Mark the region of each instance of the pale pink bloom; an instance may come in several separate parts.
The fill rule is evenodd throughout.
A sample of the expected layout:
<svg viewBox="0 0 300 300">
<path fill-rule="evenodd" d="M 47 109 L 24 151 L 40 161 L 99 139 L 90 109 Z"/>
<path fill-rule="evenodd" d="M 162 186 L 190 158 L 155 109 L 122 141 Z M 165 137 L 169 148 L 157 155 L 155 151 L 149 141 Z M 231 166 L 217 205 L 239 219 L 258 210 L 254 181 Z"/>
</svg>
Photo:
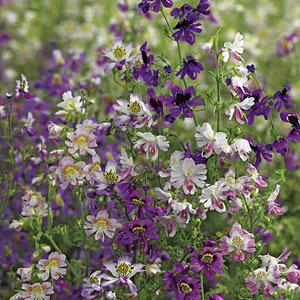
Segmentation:
<svg viewBox="0 0 300 300">
<path fill-rule="evenodd" d="M 295 291 L 300 288 L 300 286 L 298 284 L 289 282 L 283 282 L 283 283 L 278 285 L 278 288 L 281 289 L 285 290 L 284 295 L 286 295 L 286 291 Z"/>
<path fill-rule="evenodd" d="M 281 186 L 278 184 L 277 184 L 275 189 L 270 195 L 268 198 L 268 214 L 274 213 L 278 215 L 282 215 L 284 212 L 283 210 L 275 201 L 277 198 L 280 191 Z"/>
<path fill-rule="evenodd" d="M 132 126 L 135 126 L 136 128 L 140 128 L 147 124 L 150 127 L 153 121 L 151 112 L 148 105 L 143 102 L 141 95 L 132 93 L 134 94 L 130 94 L 130 98 L 128 102 L 128 100 L 121 99 L 117 100 L 113 107 L 115 111 L 121 113 L 120 115 L 115 115 L 114 118 L 116 126 L 121 126 L 128 123 Z"/>
<path fill-rule="evenodd" d="M 90 295 L 94 294 L 95 291 L 100 291 L 102 287 L 101 286 L 102 275 L 101 271 L 94 271 L 88 278 L 84 278 L 83 281 L 83 283 L 81 295 L 83 297 L 87 297 L 85 296 Z"/>
<path fill-rule="evenodd" d="M 276 270 L 275 266 L 270 266 L 269 268 L 263 267 L 259 268 L 252 272 L 252 275 L 247 276 L 245 280 L 247 284 L 247 285 L 250 289 L 252 295 L 256 294 L 260 288 L 261 287 L 262 287 L 263 295 L 266 297 L 270 296 L 268 295 L 273 295 L 274 291 L 274 289 L 271 283 L 280 284 L 284 281 L 278 277 L 280 277 L 280 271 Z"/>
<path fill-rule="evenodd" d="M 98 187 L 97 185 L 98 190 L 104 190 L 110 186 L 120 181 L 121 178 L 120 177 L 117 173 L 116 168 L 116 162 L 111 160 L 107 162 L 104 173 L 103 171 L 95 172 L 95 179 L 98 184 Z"/>
<path fill-rule="evenodd" d="M 138 173 L 134 170 L 135 168 L 135 164 L 134 166 L 133 158 L 132 157 L 128 157 L 126 150 L 123 148 L 121 148 L 120 163 L 122 165 L 122 169 L 123 169 L 125 173 L 128 172 L 133 176 L 136 176 L 137 174 Z"/>
<path fill-rule="evenodd" d="M 146 154 L 146 158 L 149 159 L 150 155 L 152 160 L 156 160 L 158 157 L 158 149 L 159 149 L 165 152 L 168 151 L 169 146 L 169 142 L 167 141 L 165 136 L 154 136 L 152 133 L 148 132 L 144 133 L 138 132 L 137 135 L 138 136 L 142 138 L 135 143 L 134 148 L 136 149 L 143 150 Z"/>
<path fill-rule="evenodd" d="M 80 185 L 83 181 L 84 175 L 83 168 L 84 168 L 86 164 L 82 161 L 75 163 L 72 157 L 68 156 L 61 159 L 58 167 L 55 171 L 56 175 L 58 175 L 59 179 L 61 182 L 61 188 L 65 190 L 70 183 L 74 186 L 78 183 Z"/>
<path fill-rule="evenodd" d="M 93 234 L 95 234 L 95 240 L 99 240 L 101 238 L 103 243 L 105 236 L 105 235 L 110 238 L 113 238 L 114 234 L 116 230 L 122 228 L 122 225 L 117 223 L 119 222 L 115 219 L 111 218 L 109 218 L 107 211 L 99 211 L 96 216 L 91 215 L 87 216 L 87 220 L 85 223 L 84 229 L 85 229 L 87 235 L 89 236 Z"/>
<path fill-rule="evenodd" d="M 283 262 L 287 260 L 291 253 L 287 248 L 284 248 L 282 253 L 281 254 L 278 258 L 276 258 L 268 254 L 264 255 L 260 255 L 259 258 L 261 259 L 263 267 L 274 266 L 276 267 L 276 269 L 282 270 L 286 268 L 285 264 L 280 264 L 280 262 Z"/>
<path fill-rule="evenodd" d="M 178 164 L 171 167 L 171 177 L 170 182 L 178 189 L 182 186 L 185 194 L 194 194 L 196 190 L 196 186 L 201 188 L 204 187 L 207 172 L 205 164 L 198 164 L 197 166 L 192 158 L 186 158 Z"/>
<path fill-rule="evenodd" d="M 235 37 L 235 39 L 233 43 L 229 42 L 224 43 L 224 48 L 223 46 L 222 51 L 223 61 L 226 62 L 230 59 L 228 58 L 231 57 L 234 63 L 240 65 L 244 61 L 240 54 L 242 54 L 244 49 L 244 42 L 243 35 L 242 35 L 238 32 Z"/>
<path fill-rule="evenodd" d="M 109 280 L 104 282 L 103 282 L 102 286 L 104 287 L 112 284 L 117 282 L 118 283 L 122 285 L 127 284 L 131 293 L 136 297 L 137 295 L 137 289 L 135 285 L 130 278 L 134 276 L 134 275 L 138 273 L 143 272 L 144 265 L 139 263 L 137 264 L 131 264 L 131 259 L 128 257 L 118 258 L 118 263 L 109 262 L 103 263 L 103 264 L 108 271 L 110 271 L 113 276 L 110 276 L 106 274 L 103 274 L 103 279 Z"/>
<path fill-rule="evenodd" d="M 100 158 L 99 155 L 96 154 L 92 156 L 92 163 L 85 166 L 83 170 L 84 174 L 85 172 L 86 180 L 88 181 L 93 185 L 95 181 L 94 179 L 96 171 L 97 172 L 101 172 L 100 162 Z"/>
<path fill-rule="evenodd" d="M 226 200 L 227 196 L 226 193 L 229 189 L 225 184 L 225 182 L 223 178 L 219 180 L 214 184 L 209 186 L 203 189 L 200 198 L 200 203 L 204 203 L 204 207 L 209 209 L 211 210 L 215 210 L 220 213 L 224 212 L 226 211 L 226 207 L 223 201 Z"/>
<path fill-rule="evenodd" d="M 218 154 L 222 152 L 226 153 L 230 153 L 232 151 L 231 150 L 228 144 L 226 134 L 222 132 L 220 132 L 214 133 L 213 129 L 209 123 L 205 123 L 201 126 L 197 126 L 196 129 L 197 133 L 195 135 L 196 140 L 199 147 L 204 147 L 203 152 L 203 156 L 207 158 L 211 156 L 213 151 Z"/>
<path fill-rule="evenodd" d="M 249 144 L 248 140 L 244 139 L 238 139 L 230 146 L 231 148 L 233 153 L 237 153 L 240 158 L 244 161 L 245 161 L 249 158 L 248 155 L 248 154 L 251 150 L 250 144 Z"/>
<path fill-rule="evenodd" d="M 20 96 L 20 90 L 22 90 L 26 93 L 29 93 L 29 86 L 26 76 L 23 74 L 21 74 L 21 80 L 16 80 L 15 96 L 18 97 Z"/>
<path fill-rule="evenodd" d="M 147 275 L 149 275 L 156 274 L 161 272 L 161 260 L 160 258 L 156 258 L 154 262 L 150 264 L 147 264 L 145 267 Z"/>
<path fill-rule="evenodd" d="M 52 150 L 50 153 L 50 155 L 54 155 L 57 160 L 61 159 L 62 158 L 64 153 L 64 149 L 55 149 L 57 150 Z"/>
<path fill-rule="evenodd" d="M 10 229 L 13 229 L 17 231 L 18 232 L 20 232 L 22 230 L 24 223 L 22 220 L 12 220 L 11 224 L 9 226 Z"/>
<path fill-rule="evenodd" d="M 166 236 L 169 237 L 174 237 L 176 233 L 177 229 L 177 225 L 178 223 L 179 227 L 184 228 L 186 227 L 186 223 L 184 219 L 177 215 L 169 215 L 165 216 L 157 216 L 155 217 L 155 221 L 159 222 L 161 224 L 165 227 Z"/>
<path fill-rule="evenodd" d="M 24 299 L 23 296 L 24 293 L 22 292 L 18 292 L 18 293 L 12 296 L 9 300 L 23 300 Z"/>
<path fill-rule="evenodd" d="M 193 208 L 191 203 L 184 201 L 185 202 L 181 202 L 177 200 L 173 200 L 170 205 L 174 212 L 174 213 L 178 215 L 182 218 L 186 218 L 186 224 L 188 224 L 190 219 L 190 213 L 192 214 L 196 214 L 196 210 L 194 209 Z"/>
<path fill-rule="evenodd" d="M 53 288 L 50 282 L 45 282 L 41 284 L 39 283 L 35 283 L 31 285 L 29 284 L 23 284 L 22 286 L 23 291 L 24 289 L 23 295 L 23 299 L 28 300 L 49 300 L 50 298 L 49 294 L 50 295 L 54 293 Z"/>
<path fill-rule="evenodd" d="M 209 41 L 209 42 L 204 43 L 201 45 L 201 49 L 205 51 L 206 53 L 210 53 L 213 46 L 213 39 L 212 39 L 210 40 Z"/>
<path fill-rule="evenodd" d="M 256 168 L 252 165 L 248 163 L 247 166 L 247 171 L 251 176 L 250 178 L 256 183 L 258 187 L 266 187 L 268 186 L 267 182 L 265 182 L 262 178 L 262 177 L 258 172 Z"/>
<path fill-rule="evenodd" d="M 223 252 L 223 254 L 229 254 L 229 253 L 234 251 L 233 260 L 236 261 L 243 261 L 245 258 L 244 252 L 252 253 L 256 251 L 255 246 L 255 242 L 253 234 L 246 231 L 246 230 L 242 229 L 240 224 L 236 223 L 235 223 L 229 233 L 229 237 L 225 236 L 221 237 L 220 241 L 221 241 L 220 247 Z"/>
<path fill-rule="evenodd" d="M 94 131 L 99 125 L 91 120 L 92 119 L 87 119 L 81 124 L 77 124 L 76 126 L 76 130 L 84 130 L 91 134 L 94 132 Z"/>
<path fill-rule="evenodd" d="M 73 154 L 78 151 L 82 155 L 86 155 L 86 153 L 88 153 L 93 156 L 96 154 L 95 150 L 90 148 L 95 148 L 97 145 L 96 140 L 96 136 L 92 133 L 91 133 L 84 128 L 79 128 L 73 133 L 67 133 L 67 138 L 71 141 L 65 141 L 65 144 L 69 147 L 68 152 L 69 150 L 69 153 Z"/>
<path fill-rule="evenodd" d="M 22 198 L 22 212 L 21 214 L 25 217 L 46 216 L 47 216 L 48 211 L 47 210 L 48 206 L 45 199 L 41 194 L 42 193 L 37 193 L 29 189 L 25 189 L 25 193 L 23 197 Z"/>
<path fill-rule="evenodd" d="M 21 281 L 27 282 L 31 280 L 32 272 L 32 268 L 18 268 L 17 270 L 17 274 L 20 275 L 21 279 Z"/>
<path fill-rule="evenodd" d="M 40 259 L 37 265 L 38 270 L 44 271 L 43 273 L 38 275 L 39 277 L 40 278 L 44 281 L 48 280 L 48 279 L 51 273 L 51 277 L 55 280 L 59 279 L 59 277 L 61 277 L 66 274 L 67 270 L 66 271 L 66 266 L 67 266 L 65 262 L 66 257 L 64 254 L 60 254 L 57 252 L 52 252 L 48 257 L 48 259 Z"/>
<path fill-rule="evenodd" d="M 292 265 L 287 269 L 286 270 L 284 274 L 285 274 L 285 275 L 291 283 L 297 283 L 297 282 L 300 277 L 300 270 L 299 270 L 297 265 L 294 264 Z"/>
<path fill-rule="evenodd" d="M 62 131 L 63 127 L 60 126 L 51 121 L 50 122 L 47 127 L 49 132 L 49 138 L 55 140 L 59 139 Z"/>
<path fill-rule="evenodd" d="M 63 109 L 55 113 L 55 115 L 58 115 L 64 121 L 68 113 L 72 112 L 75 113 L 79 113 L 84 112 L 84 108 L 82 108 L 83 102 L 82 104 L 81 97 L 82 96 L 78 96 L 74 97 L 73 98 L 71 90 L 63 93 L 63 101 L 58 104 L 57 106 L 63 108 Z"/>
<path fill-rule="evenodd" d="M 244 117 L 246 119 L 244 112 L 243 113 L 242 109 L 245 111 L 249 110 L 254 104 L 254 97 L 249 97 L 247 98 L 246 98 L 241 102 L 233 104 L 228 109 L 224 111 L 225 115 L 229 116 L 229 120 L 231 120 L 235 112 L 236 119 L 238 123 L 242 124 L 246 123 L 243 120 Z"/>
</svg>

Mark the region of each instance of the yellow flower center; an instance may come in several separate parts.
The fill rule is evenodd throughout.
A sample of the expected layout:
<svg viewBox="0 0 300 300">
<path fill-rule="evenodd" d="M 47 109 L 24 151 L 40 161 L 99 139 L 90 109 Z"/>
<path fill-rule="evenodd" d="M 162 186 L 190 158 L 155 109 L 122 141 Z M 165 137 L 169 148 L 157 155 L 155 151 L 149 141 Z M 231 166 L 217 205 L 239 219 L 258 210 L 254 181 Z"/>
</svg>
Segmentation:
<svg viewBox="0 0 300 300">
<path fill-rule="evenodd" d="M 111 184 L 117 181 L 118 180 L 118 176 L 117 176 L 116 172 L 115 172 L 111 170 L 108 170 L 110 171 L 106 171 L 104 174 L 104 177 L 107 183 Z"/>
<path fill-rule="evenodd" d="M 98 227 L 102 228 L 107 227 L 108 223 L 109 222 L 105 219 L 101 218 L 95 221 L 97 222 L 95 223 Z"/>
<path fill-rule="evenodd" d="M 62 79 L 60 75 L 58 74 L 54 74 L 52 78 L 52 83 L 57 84 L 58 84 L 62 83 Z"/>
<path fill-rule="evenodd" d="M 291 44 L 291 42 L 287 40 L 283 40 L 281 43 L 282 48 L 285 49 L 289 48 Z"/>
<path fill-rule="evenodd" d="M 126 54 L 126 50 L 121 46 L 118 46 L 113 49 L 113 53 L 115 57 L 117 60 L 121 60 Z"/>
<path fill-rule="evenodd" d="M 141 109 L 140 105 L 138 101 L 132 101 L 128 106 L 128 108 L 132 113 L 137 114 L 141 111 Z"/>
<path fill-rule="evenodd" d="M 98 284 L 98 279 L 91 275 L 89 279 L 90 284 Z"/>
<path fill-rule="evenodd" d="M 267 273 L 263 271 L 259 271 L 255 276 L 256 279 L 262 281 L 266 280 L 267 278 Z"/>
<path fill-rule="evenodd" d="M 23 79 L 20 83 L 20 87 L 23 91 L 25 89 L 26 85 L 25 79 L 24 81 Z"/>
<path fill-rule="evenodd" d="M 138 69 L 142 64 L 142 61 L 138 59 L 138 60 L 135 61 L 134 64 Z"/>
<path fill-rule="evenodd" d="M 133 228 L 132 227 L 132 232 L 136 234 L 142 233 L 146 230 L 141 226 L 137 226 Z"/>
<path fill-rule="evenodd" d="M 243 245 L 243 240 L 242 238 L 238 236 L 234 236 L 231 240 L 233 246 L 237 248 L 241 248 Z"/>
<path fill-rule="evenodd" d="M 64 202 L 62 198 L 58 193 L 55 198 L 55 203 L 59 206 L 64 206 Z"/>
<path fill-rule="evenodd" d="M 118 263 L 118 264 L 116 268 L 117 273 L 122 277 L 124 277 L 128 274 L 132 272 L 132 268 L 131 267 L 128 263 L 122 262 Z"/>
<path fill-rule="evenodd" d="M 77 144 L 81 146 L 86 145 L 88 141 L 88 138 L 86 136 L 82 135 L 81 135 L 77 137 L 76 140 Z"/>
<path fill-rule="evenodd" d="M 184 282 L 183 282 L 180 284 L 181 290 L 184 294 L 188 293 L 192 291 L 192 289 L 189 285 Z"/>
<path fill-rule="evenodd" d="M 132 198 L 131 201 L 135 204 L 141 206 L 145 203 L 141 200 L 137 198 Z"/>
<path fill-rule="evenodd" d="M 92 173 L 98 170 L 99 168 L 99 163 L 97 163 L 93 166 L 92 167 L 91 169 L 90 167 L 90 173 Z"/>
<path fill-rule="evenodd" d="M 206 253 L 206 255 L 205 253 L 201 259 L 201 262 L 206 263 L 211 263 L 213 262 L 214 256 L 210 253 Z"/>
<path fill-rule="evenodd" d="M 78 171 L 76 167 L 71 165 L 69 165 L 65 167 L 63 173 L 67 175 L 69 177 L 75 176 L 74 175 L 76 172 L 77 174 L 77 170 Z"/>
<path fill-rule="evenodd" d="M 31 294 L 35 296 L 39 295 L 43 292 L 41 288 L 42 287 L 37 286 L 33 288 L 32 287 Z"/>
<path fill-rule="evenodd" d="M 50 266 L 48 267 L 53 268 L 57 266 L 58 264 L 58 259 L 57 258 L 53 258 L 55 259 L 51 259 L 48 263 L 47 266 Z"/>
</svg>

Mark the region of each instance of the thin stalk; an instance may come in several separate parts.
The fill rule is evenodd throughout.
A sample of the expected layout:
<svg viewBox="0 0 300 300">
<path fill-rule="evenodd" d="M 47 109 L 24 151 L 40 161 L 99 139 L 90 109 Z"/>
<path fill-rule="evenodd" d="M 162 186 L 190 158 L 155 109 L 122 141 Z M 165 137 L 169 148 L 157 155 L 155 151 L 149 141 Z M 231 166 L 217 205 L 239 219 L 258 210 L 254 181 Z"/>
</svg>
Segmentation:
<svg viewBox="0 0 300 300">
<path fill-rule="evenodd" d="M 201 292 L 202 298 L 201 296 L 202 300 L 205 300 L 204 286 L 203 279 L 203 272 L 201 272 Z"/>
</svg>

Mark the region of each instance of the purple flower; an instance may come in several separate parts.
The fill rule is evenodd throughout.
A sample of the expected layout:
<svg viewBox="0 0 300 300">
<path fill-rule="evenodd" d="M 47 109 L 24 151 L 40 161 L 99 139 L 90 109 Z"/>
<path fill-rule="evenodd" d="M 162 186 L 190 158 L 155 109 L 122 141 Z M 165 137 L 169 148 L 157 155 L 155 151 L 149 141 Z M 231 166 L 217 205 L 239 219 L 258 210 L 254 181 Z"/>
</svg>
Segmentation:
<svg viewBox="0 0 300 300">
<path fill-rule="evenodd" d="M 270 147 L 278 153 L 280 153 L 283 157 L 287 157 L 289 155 L 290 151 L 290 147 L 289 147 L 287 138 L 281 138 L 277 140 L 276 140 L 271 144 L 273 145 L 267 145 Z"/>
<path fill-rule="evenodd" d="M 246 67 L 249 72 L 251 73 L 255 73 L 255 68 L 254 64 L 250 64 L 252 65 L 247 65 Z"/>
<path fill-rule="evenodd" d="M 172 96 L 166 98 L 164 103 L 166 107 L 170 107 L 169 111 L 172 117 L 174 118 L 178 117 L 181 113 L 182 112 L 184 117 L 191 118 L 193 117 L 193 111 L 190 106 L 199 106 L 203 105 L 203 101 L 197 101 L 200 97 L 201 96 L 197 96 L 193 98 L 192 99 L 194 92 L 194 88 L 195 87 L 191 86 L 184 90 L 179 86 L 175 85 L 175 86 L 171 87 Z"/>
<path fill-rule="evenodd" d="M 284 105 L 286 109 L 295 109 L 296 107 L 296 106 L 292 101 L 290 96 L 288 92 L 290 91 L 290 86 L 288 85 L 284 85 L 284 87 L 281 91 L 277 91 L 273 96 L 274 100 L 277 99 L 278 99 L 275 105 L 274 106 L 274 110 L 275 108 L 278 113 L 281 110 L 282 104 Z"/>
<path fill-rule="evenodd" d="M 140 247 L 142 242 L 144 245 L 144 252 L 148 252 L 148 245 L 146 237 L 147 238 L 153 239 L 157 239 L 160 237 L 157 233 L 158 229 L 157 229 L 152 221 L 148 218 L 147 218 L 143 220 L 137 219 L 131 222 L 124 225 L 122 237 L 122 241 L 124 245 L 128 245 L 133 244 L 134 241 L 137 240 L 137 245 L 138 251 L 140 251 Z"/>
<path fill-rule="evenodd" d="M 201 284 L 198 279 L 185 276 L 180 279 L 178 284 L 177 293 L 178 298 L 176 299 L 193 300 L 200 300 L 201 288 Z"/>
<path fill-rule="evenodd" d="M 219 293 L 210 295 L 209 298 L 210 296 L 210 300 L 223 300 L 226 294 L 224 293 L 226 292 L 221 292 Z"/>
<path fill-rule="evenodd" d="M 143 13 L 147 13 L 150 9 L 151 10 L 157 13 L 160 11 L 161 3 L 164 7 L 169 8 L 171 8 L 173 5 L 173 1 L 171 0 L 143 0 L 138 6 L 141 10 L 142 8 Z"/>
<path fill-rule="evenodd" d="M 192 80 L 198 79 L 197 78 L 197 74 L 204 70 L 204 69 L 203 65 L 199 62 L 197 62 L 193 56 L 186 56 L 186 60 L 185 58 L 183 65 L 183 68 L 179 70 L 179 72 L 175 75 L 177 76 L 181 75 L 180 79 L 182 80 L 187 74 Z"/>
<path fill-rule="evenodd" d="M 174 271 L 166 271 L 164 275 L 163 280 L 165 283 L 164 289 L 168 289 L 170 284 L 175 292 L 180 279 L 186 275 L 188 274 L 190 268 L 189 266 L 185 264 L 181 264 L 177 262 L 176 261 L 173 265 Z"/>
<path fill-rule="evenodd" d="M 183 40 L 191 45 L 195 44 L 196 38 L 194 33 L 201 33 L 202 29 L 200 28 L 201 24 L 196 22 L 200 19 L 200 14 L 196 13 L 190 13 L 178 22 L 176 26 L 172 29 L 175 31 L 172 36 L 175 38 L 175 41 Z"/>
<path fill-rule="evenodd" d="M 300 126 L 299 122 L 298 115 L 297 113 L 285 112 L 281 112 L 280 115 L 282 121 L 285 122 L 289 123 L 292 125 L 292 129 L 289 133 L 288 136 L 289 140 L 293 142 L 293 143 L 297 143 L 298 140 L 300 143 Z"/>
<path fill-rule="evenodd" d="M 149 106 L 152 110 L 156 112 L 157 115 L 156 115 L 154 119 L 160 118 L 160 116 L 163 116 L 163 103 L 165 98 L 162 94 L 162 96 L 156 97 L 156 95 L 153 89 L 152 88 L 147 90 L 147 102 Z"/>
<path fill-rule="evenodd" d="M 204 276 L 211 279 L 214 277 L 214 273 L 220 274 L 224 271 L 222 270 L 223 262 L 222 255 L 217 248 L 209 247 L 205 246 L 203 249 L 203 252 L 193 251 L 193 255 L 190 259 L 192 266 L 193 264 L 192 270 L 195 274 L 199 274 L 200 273 L 203 268 L 204 270 Z"/>
</svg>

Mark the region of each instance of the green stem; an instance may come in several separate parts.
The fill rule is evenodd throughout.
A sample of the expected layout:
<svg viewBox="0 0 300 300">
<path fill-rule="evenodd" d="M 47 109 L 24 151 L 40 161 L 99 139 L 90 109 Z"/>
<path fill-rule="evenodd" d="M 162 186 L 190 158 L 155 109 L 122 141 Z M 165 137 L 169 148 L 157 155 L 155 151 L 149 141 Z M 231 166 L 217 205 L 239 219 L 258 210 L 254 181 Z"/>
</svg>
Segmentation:
<svg viewBox="0 0 300 300">
<path fill-rule="evenodd" d="M 205 300 L 204 286 L 203 281 L 203 272 L 201 272 L 201 292 L 202 298 L 201 296 L 202 300 Z"/>
<path fill-rule="evenodd" d="M 220 81 L 219 64 L 219 55 L 220 54 L 216 53 L 216 59 L 217 57 L 216 64 L 216 76 L 217 94 L 217 103 L 218 107 L 217 118 L 217 132 L 221 131 L 220 130 L 220 113 L 221 113 L 219 105 L 220 105 L 220 86 L 219 79 Z M 216 50 L 217 52 L 217 49 Z"/>
<path fill-rule="evenodd" d="M 50 235 L 46 232 L 45 235 L 48 240 L 55 250 L 61 254 L 63 254 L 63 252 L 61 250 Z M 70 269 L 70 270 L 74 276 L 78 279 L 78 281 L 82 284 L 83 282 L 81 277 L 76 271 L 66 257 L 66 262 Z"/>
</svg>

